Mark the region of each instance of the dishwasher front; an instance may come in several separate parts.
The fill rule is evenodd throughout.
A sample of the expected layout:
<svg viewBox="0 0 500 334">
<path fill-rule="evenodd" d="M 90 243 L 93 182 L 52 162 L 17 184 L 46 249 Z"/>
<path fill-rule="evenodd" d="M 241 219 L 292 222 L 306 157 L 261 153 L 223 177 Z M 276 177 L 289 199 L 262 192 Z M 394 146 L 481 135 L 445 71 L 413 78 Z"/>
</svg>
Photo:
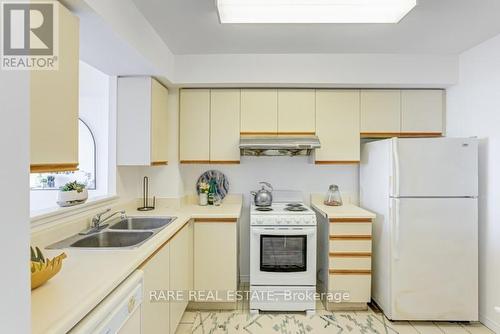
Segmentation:
<svg viewBox="0 0 500 334">
<path fill-rule="evenodd" d="M 137 270 L 132 274 L 114 290 L 84 318 L 69 332 L 73 334 L 141 334 L 141 306 L 143 299 L 143 271 Z"/>
</svg>

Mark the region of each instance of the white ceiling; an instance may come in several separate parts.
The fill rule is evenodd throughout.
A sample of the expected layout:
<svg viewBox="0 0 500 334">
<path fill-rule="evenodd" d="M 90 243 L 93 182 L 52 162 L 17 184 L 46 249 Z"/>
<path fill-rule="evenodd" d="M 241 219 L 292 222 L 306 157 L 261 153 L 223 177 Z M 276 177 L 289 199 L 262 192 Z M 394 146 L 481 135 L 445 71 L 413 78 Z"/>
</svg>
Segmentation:
<svg viewBox="0 0 500 334">
<path fill-rule="evenodd" d="M 174 54 L 267 53 L 406 53 L 457 54 L 474 46 L 500 33 L 500 0 L 419 0 L 417 7 L 397 25 L 385 24 L 372 25 L 366 24 L 307 24 L 223 25 L 219 24 L 214 0 L 132 0 L 152 25 Z"/>
</svg>

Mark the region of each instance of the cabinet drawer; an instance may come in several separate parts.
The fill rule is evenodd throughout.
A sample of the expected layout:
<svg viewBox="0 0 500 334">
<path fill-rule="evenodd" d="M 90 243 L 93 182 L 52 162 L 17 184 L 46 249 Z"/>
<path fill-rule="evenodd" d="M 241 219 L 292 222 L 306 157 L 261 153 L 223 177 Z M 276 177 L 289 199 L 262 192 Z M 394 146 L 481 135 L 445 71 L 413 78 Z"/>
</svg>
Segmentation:
<svg viewBox="0 0 500 334">
<path fill-rule="evenodd" d="M 372 234 L 372 223 L 330 223 L 330 235 L 350 235 L 357 236 L 362 235 L 364 236 Z"/>
<path fill-rule="evenodd" d="M 365 303 L 370 301 L 371 297 L 371 274 L 330 274 L 329 279 L 328 288 L 330 292 L 345 292 L 349 293 L 349 300 L 346 300 L 346 302 L 355 303 Z"/>
<path fill-rule="evenodd" d="M 361 257 L 340 257 L 330 256 L 329 261 L 329 269 L 338 270 L 371 270 L 371 256 Z"/>
<path fill-rule="evenodd" d="M 371 252 L 372 249 L 371 244 L 372 244 L 371 239 L 330 239 L 329 246 L 329 252 L 341 252 L 362 253 Z"/>
</svg>

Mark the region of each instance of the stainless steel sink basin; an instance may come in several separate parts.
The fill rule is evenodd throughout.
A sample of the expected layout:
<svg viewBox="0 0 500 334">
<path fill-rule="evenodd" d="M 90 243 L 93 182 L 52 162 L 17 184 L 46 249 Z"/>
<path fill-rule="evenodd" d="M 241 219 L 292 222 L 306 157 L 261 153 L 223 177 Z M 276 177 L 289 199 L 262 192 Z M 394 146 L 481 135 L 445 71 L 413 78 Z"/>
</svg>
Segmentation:
<svg viewBox="0 0 500 334">
<path fill-rule="evenodd" d="M 98 248 L 105 247 L 105 248 L 118 247 L 129 247 L 137 245 L 145 241 L 151 237 L 155 233 L 151 231 L 131 232 L 119 232 L 105 231 L 97 234 L 90 235 L 82 239 L 71 244 L 70 247 Z"/>
<path fill-rule="evenodd" d="M 48 246 L 47 249 L 82 248 L 133 248 L 138 247 L 173 222 L 178 217 L 127 217 L 127 219 L 121 220 L 115 223 L 101 231 L 93 234 L 83 235 L 77 234 Z"/>
<path fill-rule="evenodd" d="M 173 217 L 159 218 L 157 217 L 129 217 L 125 220 L 120 221 L 114 224 L 109 227 L 109 230 L 154 230 L 168 226 L 172 222 L 177 218 Z"/>
</svg>

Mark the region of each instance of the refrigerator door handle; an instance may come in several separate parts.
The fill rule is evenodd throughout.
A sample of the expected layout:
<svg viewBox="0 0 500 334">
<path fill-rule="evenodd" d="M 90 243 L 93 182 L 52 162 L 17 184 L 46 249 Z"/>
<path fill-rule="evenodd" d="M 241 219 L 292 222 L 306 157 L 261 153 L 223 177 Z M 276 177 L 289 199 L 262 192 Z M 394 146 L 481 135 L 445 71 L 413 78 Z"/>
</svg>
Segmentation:
<svg viewBox="0 0 500 334">
<path fill-rule="evenodd" d="M 394 259 L 399 261 L 400 257 L 400 205 L 399 200 L 394 200 L 395 205 L 393 205 L 393 243 Z"/>
<path fill-rule="evenodd" d="M 391 191 L 394 197 L 398 197 L 399 195 L 399 189 L 400 184 L 399 170 L 400 168 L 399 159 L 398 140 L 399 139 L 395 138 L 392 140 L 392 144 L 393 166 L 393 172 L 392 183 L 392 187 Z"/>
</svg>

